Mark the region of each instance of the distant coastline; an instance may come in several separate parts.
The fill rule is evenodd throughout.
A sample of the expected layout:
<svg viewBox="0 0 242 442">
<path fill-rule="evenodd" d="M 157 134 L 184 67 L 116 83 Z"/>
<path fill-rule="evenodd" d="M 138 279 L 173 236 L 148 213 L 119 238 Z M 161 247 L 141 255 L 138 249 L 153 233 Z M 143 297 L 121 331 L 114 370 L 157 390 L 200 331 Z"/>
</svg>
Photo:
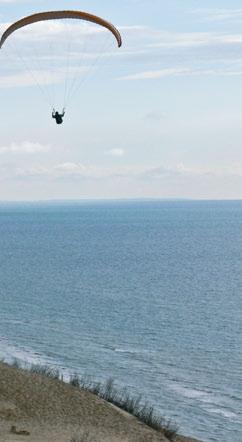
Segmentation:
<svg viewBox="0 0 242 442">
<path fill-rule="evenodd" d="M 97 198 L 89 198 L 67 199 L 33 199 L 25 200 L 27 199 L 19 200 L 0 200 L 0 205 L 9 204 L 9 205 L 14 204 L 34 204 L 54 204 L 52 205 L 61 204 L 68 204 L 97 203 L 113 203 L 152 202 L 190 202 L 207 203 L 236 202 L 242 202 L 242 198 L 234 198 L 226 199 L 220 198 L 216 199 L 204 198 L 181 198 L 177 197 L 171 198 L 154 198 L 152 197 L 142 198 Z"/>
</svg>

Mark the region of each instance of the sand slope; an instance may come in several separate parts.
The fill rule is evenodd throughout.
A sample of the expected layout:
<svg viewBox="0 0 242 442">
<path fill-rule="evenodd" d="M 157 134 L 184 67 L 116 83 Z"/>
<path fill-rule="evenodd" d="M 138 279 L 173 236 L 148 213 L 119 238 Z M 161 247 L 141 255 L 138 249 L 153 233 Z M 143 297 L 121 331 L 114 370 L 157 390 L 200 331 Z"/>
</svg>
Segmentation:
<svg viewBox="0 0 242 442">
<path fill-rule="evenodd" d="M 22 441 L 41 442 L 70 442 L 75 435 L 81 436 L 85 432 L 89 432 L 90 442 L 168 442 L 165 437 L 141 423 L 135 418 L 120 410 L 89 392 L 83 391 L 62 382 L 31 373 L 0 363 L 0 442 L 18 442 Z M 193 440 L 184 437 L 183 442 L 188 442 Z"/>
</svg>

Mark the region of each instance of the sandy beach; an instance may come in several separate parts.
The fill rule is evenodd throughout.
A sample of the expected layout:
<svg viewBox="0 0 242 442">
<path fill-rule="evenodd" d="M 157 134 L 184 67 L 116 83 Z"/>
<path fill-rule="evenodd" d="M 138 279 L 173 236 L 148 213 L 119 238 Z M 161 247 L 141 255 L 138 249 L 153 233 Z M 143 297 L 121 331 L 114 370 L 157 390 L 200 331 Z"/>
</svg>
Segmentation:
<svg viewBox="0 0 242 442">
<path fill-rule="evenodd" d="M 72 386 L 61 381 L 49 378 L 1 363 L 0 368 L 0 442 L 19 442 L 24 440 L 34 442 L 139 442 L 169 442 L 163 434 L 152 429 L 140 422 L 134 417 L 91 393 Z M 178 436 L 177 442 L 196 442 L 192 439 Z"/>
</svg>

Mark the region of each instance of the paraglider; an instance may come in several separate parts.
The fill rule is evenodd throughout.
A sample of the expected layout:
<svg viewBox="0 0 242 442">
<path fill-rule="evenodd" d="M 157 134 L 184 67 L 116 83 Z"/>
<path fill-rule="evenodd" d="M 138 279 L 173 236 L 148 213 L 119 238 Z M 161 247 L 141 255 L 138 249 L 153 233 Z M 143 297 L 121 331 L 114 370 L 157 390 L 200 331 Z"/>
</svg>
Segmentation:
<svg viewBox="0 0 242 442">
<path fill-rule="evenodd" d="M 55 111 L 55 109 L 53 109 L 52 114 L 52 118 L 53 118 L 56 120 L 56 124 L 62 124 L 64 115 L 65 115 L 65 111 L 64 108 L 61 115 L 58 111 Z"/>
<path fill-rule="evenodd" d="M 122 47 L 122 38 L 117 28 L 112 24 L 100 17 L 86 12 L 67 10 L 36 13 L 25 17 L 8 26 L 1 36 L 0 43 L 1 50 L 8 38 L 12 44 L 12 36 L 16 33 L 18 38 L 18 32 L 22 27 L 25 34 L 21 35 L 17 40 L 19 47 L 15 48 L 15 54 L 14 58 L 19 58 L 24 64 L 24 68 L 27 69 L 32 77 L 32 84 L 36 83 L 53 110 L 52 115 L 57 124 L 62 124 L 66 106 L 69 99 L 75 95 L 77 88 L 81 85 L 83 81 L 80 77 L 88 73 L 97 63 L 104 53 L 104 44 L 102 47 L 100 42 L 103 38 L 103 34 L 107 34 L 115 39 L 118 48 Z M 56 105 L 54 94 L 51 98 L 51 86 L 55 86 L 60 88 L 61 83 L 64 84 L 64 92 L 63 109 L 62 113 L 55 111 Z M 68 21 L 69 19 L 76 24 L 75 29 L 72 25 L 69 34 L 69 39 L 67 42 L 68 32 L 67 33 L 68 24 L 58 27 L 53 24 L 53 28 L 51 28 L 41 22 L 60 20 Z M 48 38 L 55 37 L 54 43 L 58 42 L 61 48 L 61 53 L 54 52 L 50 55 L 47 54 L 47 46 Z M 36 38 L 33 29 L 33 25 L 40 22 L 39 32 L 40 38 Z M 35 44 L 34 51 L 34 55 L 31 60 L 29 56 L 31 44 Z M 94 39 L 88 51 L 87 44 L 93 36 Z M 26 61 L 23 59 L 22 50 L 26 49 Z M 39 66 L 41 62 L 45 63 L 44 68 L 40 69 Z M 56 71 L 54 73 L 53 64 L 56 60 Z M 34 62 L 38 63 L 38 68 L 34 67 Z M 42 72 L 43 78 L 39 79 Z M 25 41 L 28 41 L 25 48 Z M 38 48 L 38 44 L 43 46 Z M 82 23 L 83 29 L 80 30 Z"/>
</svg>

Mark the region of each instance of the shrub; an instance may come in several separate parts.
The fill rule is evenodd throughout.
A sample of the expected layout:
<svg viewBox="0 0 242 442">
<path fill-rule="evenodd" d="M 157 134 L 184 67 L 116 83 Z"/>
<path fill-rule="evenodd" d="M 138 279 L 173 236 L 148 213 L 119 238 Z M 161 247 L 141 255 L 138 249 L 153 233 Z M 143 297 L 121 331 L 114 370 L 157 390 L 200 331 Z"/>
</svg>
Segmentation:
<svg viewBox="0 0 242 442">
<path fill-rule="evenodd" d="M 105 384 L 95 383 L 89 378 L 83 378 L 79 380 L 80 388 L 91 392 L 97 395 L 101 398 L 134 416 L 142 422 L 157 431 L 161 431 L 171 442 L 175 442 L 178 429 L 176 425 L 170 421 L 162 417 L 155 411 L 154 407 L 143 401 L 141 395 L 135 397 L 130 395 L 127 391 L 127 389 L 121 390 L 117 390 L 115 386 L 113 378 L 108 379 Z"/>
<path fill-rule="evenodd" d="M 30 368 L 30 371 L 33 373 L 39 374 L 47 377 L 53 379 L 59 380 L 60 378 L 60 373 L 58 369 L 47 366 L 43 366 L 39 364 L 32 364 Z"/>
<path fill-rule="evenodd" d="M 70 379 L 69 383 L 74 387 L 80 388 L 80 380 L 77 374 L 75 374 L 71 376 Z"/>
</svg>

